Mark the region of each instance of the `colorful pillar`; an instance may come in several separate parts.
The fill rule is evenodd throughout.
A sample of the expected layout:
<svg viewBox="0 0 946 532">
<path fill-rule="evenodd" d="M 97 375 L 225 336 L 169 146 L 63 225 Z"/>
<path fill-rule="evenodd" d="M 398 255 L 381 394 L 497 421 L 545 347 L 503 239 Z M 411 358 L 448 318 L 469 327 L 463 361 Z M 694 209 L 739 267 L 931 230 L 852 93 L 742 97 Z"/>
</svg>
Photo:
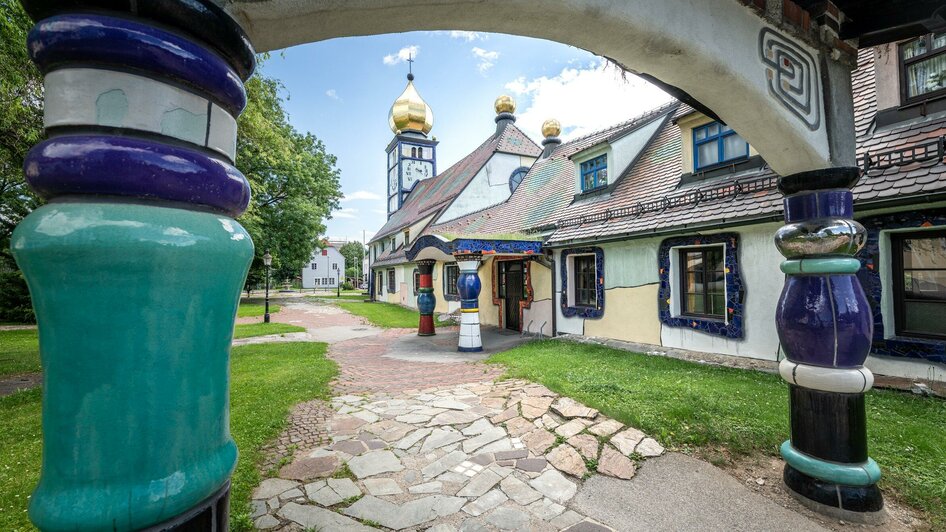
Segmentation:
<svg viewBox="0 0 946 532">
<path fill-rule="evenodd" d="M 433 292 L 432 277 L 432 273 L 435 262 L 434 260 L 421 260 L 417 262 L 419 273 L 419 288 L 417 298 L 418 307 L 420 316 L 418 334 L 420 336 L 432 336 L 436 334 L 435 329 L 433 315 L 436 304 L 436 298 Z"/>
<path fill-rule="evenodd" d="M 478 253 L 459 253 L 455 255 L 459 271 L 457 283 L 458 293 L 461 299 L 461 318 L 458 350 L 462 352 L 479 352 L 483 350 L 480 329 L 478 299 L 481 288 L 481 284 L 478 274 L 478 269 L 482 256 Z"/>
<path fill-rule="evenodd" d="M 781 179 L 779 187 L 783 194 L 786 224 L 775 235 L 776 246 L 786 259 L 780 267 L 787 276 L 777 307 L 776 317 L 778 334 L 786 357 L 780 364 L 780 373 L 790 386 L 790 420 L 791 438 L 780 447 L 785 463 L 784 482 L 803 503 L 817 510 L 841 519 L 863 522 L 876 522 L 883 518 L 883 498 L 876 484 L 880 477 L 880 467 L 868 456 L 864 393 L 872 387 L 873 375 L 863 365 L 870 351 L 873 328 L 872 311 L 856 275 L 861 263 L 854 257 L 866 240 L 866 230 L 854 220 L 851 188 L 858 178 L 858 168 L 837 168 L 792 175 Z"/>
<path fill-rule="evenodd" d="M 42 477 L 30 500 L 29 518 L 41 530 L 135 530 L 148 527 L 226 530 L 230 479 L 238 453 L 229 431 L 228 357 L 239 296 L 254 250 L 249 235 L 234 219 L 246 209 L 250 195 L 248 180 L 233 166 L 238 115 L 247 101 L 242 82 L 255 69 L 255 53 L 238 25 L 209 0 L 170 0 L 159 2 L 69 1 L 23 1 L 36 24 L 28 38 L 29 53 L 45 77 L 45 124 L 49 137 L 30 151 L 24 167 L 29 185 L 50 203 L 31 213 L 13 232 L 12 251 L 28 282 L 38 323 L 44 377 Z"/>
</svg>

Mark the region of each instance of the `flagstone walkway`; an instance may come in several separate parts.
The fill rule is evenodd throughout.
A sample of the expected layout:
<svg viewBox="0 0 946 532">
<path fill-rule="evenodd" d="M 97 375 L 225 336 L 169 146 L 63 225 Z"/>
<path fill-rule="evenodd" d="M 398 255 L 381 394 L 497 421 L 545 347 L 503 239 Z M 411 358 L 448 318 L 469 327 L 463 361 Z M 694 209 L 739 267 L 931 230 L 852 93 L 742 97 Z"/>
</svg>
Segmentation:
<svg viewBox="0 0 946 532">
<path fill-rule="evenodd" d="M 375 335 L 337 341 L 330 346 L 329 356 L 339 363 L 340 375 L 334 385 L 337 395 L 329 405 L 314 400 L 297 406 L 290 418 L 290 426 L 271 450 L 270 468 L 291 454 L 291 461 L 253 491 L 253 520 L 258 529 L 289 531 L 427 530 L 432 532 L 518 530 L 552 531 L 665 530 L 693 529 L 712 522 L 706 530 L 824 530 L 814 522 L 749 491 L 716 467 L 675 453 L 667 454 L 655 439 L 537 384 L 524 381 L 495 381 L 502 368 L 446 356 L 442 358 L 404 356 L 412 330 L 387 330 Z M 280 322 L 290 315 L 316 335 L 323 305 L 289 303 L 282 309 Z M 365 327 L 358 317 L 333 315 L 330 327 Z M 635 485 L 639 472 L 649 468 L 660 472 Z M 497 332 L 484 330 L 484 345 L 496 341 Z M 667 487 L 667 500 L 653 500 Z M 444 340 L 457 332 L 440 329 Z M 726 500 L 739 509 L 729 510 Z"/>
</svg>

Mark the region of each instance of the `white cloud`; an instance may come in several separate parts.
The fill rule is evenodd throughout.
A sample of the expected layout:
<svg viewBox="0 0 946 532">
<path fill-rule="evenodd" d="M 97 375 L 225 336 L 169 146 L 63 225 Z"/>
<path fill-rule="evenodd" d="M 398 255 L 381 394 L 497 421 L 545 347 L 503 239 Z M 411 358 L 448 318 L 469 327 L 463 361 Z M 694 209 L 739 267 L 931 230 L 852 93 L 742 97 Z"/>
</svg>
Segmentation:
<svg viewBox="0 0 946 532">
<path fill-rule="evenodd" d="M 339 201 L 344 202 L 359 200 L 382 200 L 383 198 L 379 195 L 375 193 L 368 191 L 364 190 L 360 190 L 349 194 L 345 194 L 343 198 Z"/>
<path fill-rule="evenodd" d="M 326 96 L 332 99 L 341 101 L 340 100 L 342 99 L 338 96 L 336 89 L 333 88 L 326 91 Z"/>
<path fill-rule="evenodd" d="M 488 40 L 488 35 L 484 33 L 472 31 L 466 31 L 454 30 L 449 32 L 450 38 L 457 39 L 461 39 L 467 42 L 472 42 L 478 40 Z"/>
<path fill-rule="evenodd" d="M 411 58 L 416 58 L 418 55 L 420 47 L 417 45 L 411 45 L 402 48 L 395 53 L 384 56 L 383 61 L 384 65 L 395 65 L 406 61 Z"/>
<path fill-rule="evenodd" d="M 332 217 L 335 218 L 356 219 L 357 217 L 358 209 L 350 208 L 342 208 L 332 213 Z"/>
<path fill-rule="evenodd" d="M 373 209 L 370 211 L 376 214 L 385 215 L 387 214 L 387 211 L 383 209 Z"/>
<path fill-rule="evenodd" d="M 480 73 L 484 75 L 492 68 L 499 57 L 500 53 L 496 51 L 490 51 L 477 47 L 473 47 L 471 51 L 473 55 L 478 61 L 477 67 Z"/>
<path fill-rule="evenodd" d="M 641 114 L 671 100 L 670 96 L 651 84 L 631 74 L 624 75 L 623 71 L 600 60 L 585 67 L 566 67 L 557 76 L 528 79 L 520 77 L 505 84 L 505 88 L 517 97 L 521 111 L 517 114 L 517 125 L 534 138 L 541 138 L 541 124 L 550 117 L 561 121 L 564 139 L 576 138 Z"/>
</svg>

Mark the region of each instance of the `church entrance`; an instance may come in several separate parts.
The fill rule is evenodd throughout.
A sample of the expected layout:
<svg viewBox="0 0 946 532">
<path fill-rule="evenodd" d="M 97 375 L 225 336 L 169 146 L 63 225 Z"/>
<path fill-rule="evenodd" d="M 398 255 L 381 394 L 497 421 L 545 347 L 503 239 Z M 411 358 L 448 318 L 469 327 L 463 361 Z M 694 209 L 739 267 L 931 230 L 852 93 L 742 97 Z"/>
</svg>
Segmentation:
<svg viewBox="0 0 946 532">
<path fill-rule="evenodd" d="M 520 303 L 524 298 L 524 266 L 522 261 L 504 261 L 499 263 L 499 280 L 500 298 L 503 302 L 504 325 L 506 329 L 521 332 L 522 326 L 520 316 Z"/>
</svg>

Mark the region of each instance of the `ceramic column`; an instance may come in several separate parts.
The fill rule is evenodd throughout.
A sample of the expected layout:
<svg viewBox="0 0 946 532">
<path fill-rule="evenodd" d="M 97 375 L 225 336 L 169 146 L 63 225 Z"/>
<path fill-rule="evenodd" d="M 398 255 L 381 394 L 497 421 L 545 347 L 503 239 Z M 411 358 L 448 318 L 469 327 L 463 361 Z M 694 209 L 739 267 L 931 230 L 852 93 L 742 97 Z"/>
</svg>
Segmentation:
<svg viewBox="0 0 946 532">
<path fill-rule="evenodd" d="M 249 183 L 233 165 L 237 118 L 247 101 L 242 83 L 255 67 L 254 53 L 240 27 L 209 0 L 173 0 L 146 2 L 23 0 L 36 25 L 27 38 L 30 55 L 45 77 L 45 124 L 49 138 L 33 148 L 24 163 L 28 184 L 49 202 L 26 217 L 12 235 L 12 251 L 27 280 L 37 317 L 44 377 L 42 477 L 30 500 L 29 516 L 41 530 L 134 530 L 150 527 L 225 530 L 230 479 L 238 453 L 229 431 L 228 357 L 239 296 L 254 250 L 249 235 L 234 219 L 248 207 Z"/>
<path fill-rule="evenodd" d="M 458 293 L 461 300 L 461 318 L 458 350 L 462 352 L 479 352 L 483 350 L 480 329 L 478 299 L 481 288 L 481 284 L 478 274 L 478 269 L 482 256 L 478 253 L 455 254 L 459 270 L 459 274 L 457 282 Z"/>
<path fill-rule="evenodd" d="M 432 273 L 435 262 L 434 260 L 421 260 L 417 262 L 419 273 L 419 288 L 417 298 L 418 307 L 420 316 L 418 334 L 420 336 L 432 336 L 436 334 L 433 316 L 436 305 L 436 298 L 433 292 L 432 277 Z"/>
<path fill-rule="evenodd" d="M 792 175 L 781 179 L 779 187 L 785 197 L 784 202 L 786 225 L 779 229 L 775 238 L 778 249 L 787 258 L 780 267 L 786 275 L 785 285 L 777 305 L 777 328 L 785 358 L 780 364 L 780 373 L 790 386 L 790 420 L 791 438 L 780 447 L 785 463 L 784 482 L 804 504 L 841 519 L 870 522 L 882 518 L 883 499 L 876 484 L 880 477 L 880 468 L 868 455 L 864 395 L 872 386 L 874 376 L 863 365 L 870 351 L 874 316 L 856 275 L 861 263 L 854 256 L 865 243 L 866 231 L 853 217 L 851 188 L 858 178 L 857 168 L 836 168 Z"/>
</svg>

